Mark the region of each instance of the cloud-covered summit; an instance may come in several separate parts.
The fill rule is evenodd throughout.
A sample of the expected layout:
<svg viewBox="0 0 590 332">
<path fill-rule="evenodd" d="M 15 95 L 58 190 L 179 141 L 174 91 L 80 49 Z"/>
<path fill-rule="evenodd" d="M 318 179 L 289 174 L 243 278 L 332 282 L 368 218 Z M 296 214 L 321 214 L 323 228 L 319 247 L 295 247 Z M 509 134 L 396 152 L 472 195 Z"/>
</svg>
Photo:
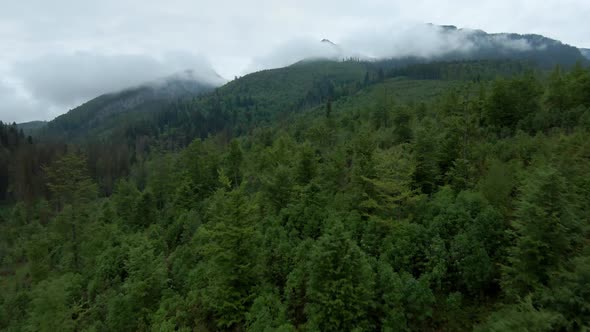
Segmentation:
<svg viewBox="0 0 590 332">
<path fill-rule="evenodd" d="M 190 78 L 214 85 L 221 85 L 224 81 L 204 58 L 182 53 L 168 54 L 162 57 L 154 57 L 142 55 L 107 55 L 79 52 L 71 54 L 51 54 L 28 60 L 17 62 L 12 69 L 12 74 L 20 79 L 17 82 L 19 88 L 28 93 L 31 97 L 20 99 L 28 99 L 29 103 L 54 107 L 71 108 L 99 95 L 163 79 L 171 75 L 182 75 L 184 80 Z M 27 102 L 22 100 L 18 103 Z"/>
<path fill-rule="evenodd" d="M 255 58 L 250 68 L 252 70 L 285 66 L 304 59 L 314 59 L 318 58 L 340 60 L 350 58 L 369 60 L 390 59 L 412 57 L 433 60 L 439 59 L 500 58 L 506 56 L 523 56 L 539 51 L 543 51 L 551 47 L 567 47 L 558 41 L 538 35 L 523 35 L 511 33 L 500 33 L 488 34 L 482 30 L 468 29 L 461 29 L 451 25 L 416 24 L 414 25 L 399 25 L 386 29 L 373 31 L 369 30 L 359 31 L 335 43 L 328 39 L 322 39 L 320 43 L 311 39 L 300 39 L 287 42 L 265 56 Z"/>
<path fill-rule="evenodd" d="M 415 39 L 415 35 L 403 36 L 410 25 L 425 22 L 448 22 L 464 27 L 476 27 L 491 32 L 503 31 L 540 34 L 581 47 L 590 47 L 590 35 L 583 29 L 590 14 L 590 2 L 581 0 L 480 0 L 475 6 L 473 1 L 461 0 L 443 3 L 436 0 L 407 1 L 297 0 L 273 1 L 269 0 L 196 2 L 191 0 L 170 0 L 163 2 L 132 0 L 105 0 L 90 2 L 67 0 L 23 0 L 2 2 L 0 14 L 0 119 L 6 121 L 23 121 L 35 119 L 50 119 L 91 94 L 119 88 L 122 84 L 105 82 L 105 76 L 130 84 L 162 73 L 173 74 L 178 68 L 166 59 L 169 53 L 200 54 L 207 57 L 215 71 L 229 79 L 266 66 L 279 66 L 312 54 L 324 56 L 340 56 L 339 52 L 317 46 L 319 40 L 327 38 L 346 51 L 345 55 L 374 57 L 415 52 L 428 56 L 437 48 L 444 50 L 445 46 L 437 40 Z M 81 67 L 85 62 L 95 64 L 97 69 L 94 73 Z M 75 74 L 64 73 L 64 65 L 70 61 Z M 155 75 L 149 75 L 142 65 L 153 65 Z M 96 87 L 81 78 L 97 78 Z M 45 59 L 58 70 L 43 68 Z M 391 43 L 376 44 L 388 37 Z M 449 41 L 462 41 L 453 34 Z M 302 45 L 301 51 L 292 45 Z M 47 86 L 51 91 L 39 91 Z M 121 70 L 129 68 L 126 76 Z M 516 42 L 513 47 L 524 47 Z"/>
</svg>

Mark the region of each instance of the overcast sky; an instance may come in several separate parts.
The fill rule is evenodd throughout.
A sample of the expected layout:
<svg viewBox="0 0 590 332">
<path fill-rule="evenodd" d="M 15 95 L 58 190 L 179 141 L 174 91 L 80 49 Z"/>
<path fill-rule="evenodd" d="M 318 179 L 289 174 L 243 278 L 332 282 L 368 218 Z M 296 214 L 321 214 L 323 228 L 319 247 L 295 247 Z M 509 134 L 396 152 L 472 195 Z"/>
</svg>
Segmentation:
<svg viewBox="0 0 590 332">
<path fill-rule="evenodd" d="M 0 120 L 11 121 L 49 120 L 75 106 L 100 94 L 139 84 L 190 68 L 202 76 L 211 75 L 210 66 L 222 76 L 229 79 L 259 69 L 280 66 L 296 60 L 315 48 L 318 41 L 327 38 L 337 43 L 364 46 L 384 40 L 391 34 L 403 36 L 408 26 L 430 22 L 495 32 L 535 33 L 544 35 L 578 47 L 590 47 L 590 0 L 461 0 L 455 1 L 425 0 L 327 0 L 263 0 L 237 1 L 169 0 L 165 1 L 121 0 L 82 1 L 77 0 L 0 0 Z M 401 41 L 425 44 L 419 36 L 407 34 Z"/>
</svg>

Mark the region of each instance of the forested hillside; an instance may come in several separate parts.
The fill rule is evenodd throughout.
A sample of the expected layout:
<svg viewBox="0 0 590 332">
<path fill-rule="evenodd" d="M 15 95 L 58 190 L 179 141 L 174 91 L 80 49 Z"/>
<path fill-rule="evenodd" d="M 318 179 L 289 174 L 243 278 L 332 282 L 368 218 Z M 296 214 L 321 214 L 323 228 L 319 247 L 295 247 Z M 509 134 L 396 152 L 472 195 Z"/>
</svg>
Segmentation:
<svg viewBox="0 0 590 332">
<path fill-rule="evenodd" d="M 11 161 L 1 184 L 7 188 L 0 221 L 0 330 L 16 331 L 434 331 L 576 331 L 590 329 L 590 252 L 589 241 L 590 185 L 590 70 L 580 64 L 568 70 L 537 71 L 526 63 L 495 61 L 446 62 L 402 67 L 375 67 L 359 61 L 301 63 L 287 68 L 261 72 L 232 81 L 211 94 L 178 103 L 139 122 L 114 128 L 112 136 L 76 145 L 49 138 L 28 138 L 14 126 L 1 126 L 3 158 Z"/>
<path fill-rule="evenodd" d="M 153 113 L 161 110 L 171 103 L 181 100 L 191 100 L 200 95 L 211 91 L 217 86 L 213 83 L 197 80 L 191 76 L 183 77 L 177 77 L 173 76 L 156 82 L 148 82 L 142 86 L 130 88 L 117 92 L 105 94 L 91 100 L 75 108 L 51 121 L 39 129 L 37 135 L 44 137 L 59 138 L 63 140 L 78 142 L 88 140 L 107 139 L 112 136 L 114 130 L 123 124 L 137 122 L 150 117 Z"/>
</svg>

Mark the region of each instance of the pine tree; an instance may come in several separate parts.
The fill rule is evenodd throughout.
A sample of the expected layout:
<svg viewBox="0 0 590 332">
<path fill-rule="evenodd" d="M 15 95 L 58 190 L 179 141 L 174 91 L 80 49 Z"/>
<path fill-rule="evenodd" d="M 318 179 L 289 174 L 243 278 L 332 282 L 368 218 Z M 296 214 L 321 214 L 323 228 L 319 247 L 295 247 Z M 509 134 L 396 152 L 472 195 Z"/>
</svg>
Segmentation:
<svg viewBox="0 0 590 332">
<path fill-rule="evenodd" d="M 196 235 L 197 251 L 202 260 L 195 271 L 192 283 L 196 301 L 202 305 L 205 312 L 215 318 L 215 324 L 218 328 L 225 329 L 237 328 L 243 324 L 246 318 L 245 314 L 256 296 L 254 288 L 259 282 L 259 271 L 256 265 L 259 250 L 257 246 L 259 242 L 260 236 L 254 225 L 256 218 L 256 206 L 250 201 L 241 188 L 229 192 L 227 186 L 217 190 L 212 199 L 207 212 L 208 220 L 206 224 L 199 229 Z"/>
<path fill-rule="evenodd" d="M 511 295 L 525 295 L 530 291 L 539 286 L 546 285 L 549 279 L 549 272 L 563 264 L 563 260 L 570 254 L 580 240 L 580 224 L 574 212 L 568 187 L 563 177 L 554 169 L 548 166 L 543 166 L 536 169 L 526 178 L 521 190 L 521 194 L 516 206 L 516 219 L 513 223 L 515 242 L 509 253 L 509 259 L 510 265 L 506 267 L 503 282 L 504 289 Z"/>
<path fill-rule="evenodd" d="M 313 330 L 330 331 L 351 331 L 355 329 L 370 329 L 371 325 L 367 318 L 373 305 L 372 300 L 373 294 L 374 278 L 372 270 L 365 255 L 344 230 L 340 222 L 336 222 L 330 230 L 318 240 L 310 254 L 309 265 L 309 280 L 307 284 L 306 295 L 308 302 L 305 309 L 308 319 L 308 327 Z"/>
<path fill-rule="evenodd" d="M 317 170 L 317 163 L 315 153 L 311 145 L 305 144 L 302 148 L 299 154 L 299 159 L 296 168 L 296 179 L 299 184 L 304 185 L 308 183 L 316 176 Z"/>
<path fill-rule="evenodd" d="M 86 161 L 82 156 L 71 153 L 69 153 L 56 160 L 50 167 L 44 167 L 47 179 L 47 186 L 52 194 L 52 198 L 54 202 L 56 209 L 60 212 L 59 216 L 61 232 L 71 245 L 72 261 L 71 265 L 74 271 L 78 271 L 81 267 L 80 248 L 80 230 L 82 222 L 88 219 L 88 213 L 87 206 L 97 197 L 97 188 L 89 176 L 86 166 Z"/>
<path fill-rule="evenodd" d="M 239 186 L 241 183 L 242 175 L 241 170 L 241 166 L 243 159 L 243 153 L 241 149 L 238 141 L 234 139 L 230 144 L 229 151 L 227 156 L 228 174 L 234 188 Z"/>
<path fill-rule="evenodd" d="M 66 205 L 71 204 L 77 206 L 89 202 L 96 196 L 97 192 L 96 186 L 90 178 L 86 164 L 86 160 L 83 156 L 73 153 L 68 153 L 56 160 L 49 166 L 43 168 L 47 179 L 47 186 L 52 195 L 52 199 L 58 212 Z"/>
</svg>

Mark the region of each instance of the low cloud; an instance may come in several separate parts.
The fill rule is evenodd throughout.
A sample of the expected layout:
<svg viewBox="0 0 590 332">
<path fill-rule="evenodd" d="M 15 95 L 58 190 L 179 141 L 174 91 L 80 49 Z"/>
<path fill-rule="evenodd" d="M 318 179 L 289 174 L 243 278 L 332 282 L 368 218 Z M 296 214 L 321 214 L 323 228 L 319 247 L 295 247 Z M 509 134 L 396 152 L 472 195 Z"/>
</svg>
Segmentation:
<svg viewBox="0 0 590 332">
<path fill-rule="evenodd" d="M 216 74 L 207 60 L 203 57 L 185 53 L 169 53 L 160 57 L 154 57 L 143 55 L 114 55 L 92 54 L 85 51 L 71 54 L 53 54 L 41 56 L 30 60 L 17 62 L 12 67 L 8 75 L 16 79 L 0 85 L 0 99 L 3 103 L 0 107 L 0 119 L 6 121 L 22 121 L 36 119 L 49 119 L 102 94 L 112 92 L 158 80 L 173 75 L 179 75 L 185 78 L 191 77 L 217 86 L 224 82 L 223 78 Z"/>
<path fill-rule="evenodd" d="M 412 56 L 423 57 L 428 58 L 442 55 L 453 52 L 459 52 L 466 53 L 472 50 L 475 46 L 468 38 L 473 32 L 469 30 L 454 30 L 448 29 L 438 26 L 422 24 L 420 25 L 410 25 L 385 29 L 381 31 L 364 31 L 351 37 L 343 41 L 343 47 L 346 49 L 355 49 L 362 53 L 374 58 L 392 58 Z"/>
<path fill-rule="evenodd" d="M 514 51 L 521 52 L 528 51 L 534 49 L 542 49 L 546 48 L 546 45 L 532 46 L 527 40 L 523 39 L 511 39 L 506 35 L 501 34 L 499 35 L 493 35 L 489 37 L 492 42 L 491 47 L 495 47 L 501 49 L 505 51 Z"/>
<path fill-rule="evenodd" d="M 284 67 L 304 59 L 322 58 L 339 60 L 344 54 L 342 48 L 328 41 L 321 42 L 318 40 L 298 38 L 280 45 L 272 52 L 263 56 L 254 57 L 252 63 L 246 71 L 251 72 L 264 69 Z"/>
<path fill-rule="evenodd" d="M 221 79 L 215 74 L 208 63 L 203 58 L 191 56 L 186 54 L 170 54 L 160 59 L 142 55 L 101 55 L 86 53 L 76 53 L 67 55 L 47 55 L 25 62 L 19 62 L 13 67 L 13 72 L 22 82 L 24 88 L 41 101 L 51 103 L 65 105 L 78 103 L 105 93 L 117 91 L 126 88 L 135 86 L 190 69 L 199 77 L 208 82 L 217 82 Z"/>
<path fill-rule="evenodd" d="M 250 69 L 271 68 L 282 67 L 307 58 L 319 58 L 342 59 L 351 57 L 365 59 L 373 59 L 415 57 L 430 59 L 451 54 L 468 54 L 482 50 L 494 50 L 498 52 L 522 52 L 543 47 L 543 45 L 532 46 L 525 38 L 514 38 L 504 34 L 486 34 L 481 30 L 460 29 L 450 26 L 440 26 L 428 24 L 398 25 L 388 29 L 363 30 L 344 38 L 335 45 L 330 43 L 321 43 L 316 40 L 307 39 L 307 40 L 300 39 L 285 43 L 275 50 L 265 56 L 254 59 Z"/>
<path fill-rule="evenodd" d="M 0 120 L 6 123 L 29 121 L 29 120 L 38 118 L 39 112 L 39 105 L 31 98 L 20 91 L 16 86 L 4 81 L 0 81 Z"/>
</svg>

